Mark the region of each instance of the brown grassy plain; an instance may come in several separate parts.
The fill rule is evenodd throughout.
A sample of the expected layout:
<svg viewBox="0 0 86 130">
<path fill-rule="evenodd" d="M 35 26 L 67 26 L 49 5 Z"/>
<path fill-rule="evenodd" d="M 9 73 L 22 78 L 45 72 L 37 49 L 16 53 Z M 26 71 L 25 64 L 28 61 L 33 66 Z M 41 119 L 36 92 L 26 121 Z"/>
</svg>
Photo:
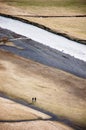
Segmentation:
<svg viewBox="0 0 86 130">
<path fill-rule="evenodd" d="M 66 18 L 68 17 L 60 18 L 45 18 L 39 17 L 41 18 L 34 17 L 30 17 L 33 16 L 41 15 L 46 16 L 65 16 L 82 15 L 86 15 L 86 1 L 84 0 L 66 0 L 64 3 L 64 0 L 53 0 L 49 1 L 35 0 L 33 3 L 31 0 L 27 0 L 23 1 L 24 0 L 17 2 L 19 1 L 14 0 L 14 2 L 11 2 L 8 0 L 7 1 L 1 0 L 0 5 L 0 12 L 3 13 L 20 17 L 25 19 L 30 20 L 34 22 L 34 21 L 41 24 L 46 26 L 56 31 L 57 31 L 68 34 L 69 35 L 77 38 L 86 40 L 86 17 L 72 17 Z"/>
<path fill-rule="evenodd" d="M 63 124 L 58 123 L 50 121 L 44 121 L 38 120 L 40 121 L 35 121 L 23 122 L 17 123 L 19 122 L 15 123 L 0 123 L 0 129 L 3 130 L 75 130 L 71 128 L 63 125 Z"/>
<path fill-rule="evenodd" d="M 32 103 L 31 102 L 32 97 L 37 97 L 37 102 L 35 105 L 46 110 L 51 112 L 64 118 L 68 118 L 76 123 L 81 125 L 85 125 L 86 123 L 86 87 L 86 79 L 79 78 L 75 76 L 57 69 L 42 65 L 36 62 L 19 57 L 8 52 L 0 51 L 0 92 L 5 94 L 12 98 L 21 99 L 28 102 L 28 103 Z M 69 6 L 70 4 L 68 6 L 64 5 L 59 6 L 59 3 L 56 7 L 55 5 L 51 6 L 43 6 L 39 4 L 39 6 L 36 5 L 38 4 L 33 5 L 31 4 L 29 5 L 25 3 L 19 5 L 16 0 L 15 0 L 14 4 L 13 2 L 9 3 L 9 0 L 0 0 L 0 13 L 2 13 L 20 17 L 29 20 L 34 21 L 41 24 L 46 26 L 56 31 L 62 32 L 75 37 L 86 40 L 86 17 L 82 17 L 60 18 L 53 18 L 31 17 L 32 16 L 43 15 L 47 16 L 52 16 L 85 15 L 86 13 L 86 7 L 85 0 L 71 0 L 69 1 L 73 1 L 74 6 Z M 9 102 L 1 99 L 0 101 L 1 103 L 0 112 L 1 114 L 0 119 L 30 119 L 34 118 L 35 119 L 39 118 L 39 116 L 32 113 L 24 107 L 18 104 L 14 103 L 10 104 L 10 100 Z M 66 128 L 62 129 L 61 124 L 57 124 L 58 128 L 55 124 L 51 125 L 52 123 L 53 122 L 33 121 L 35 122 L 31 122 L 11 123 L 0 123 L 0 129 L 5 130 L 15 130 L 13 129 L 20 130 L 22 127 L 22 130 L 29 129 L 33 130 L 44 129 L 42 130 L 46 129 L 50 130 L 52 127 L 52 130 L 69 130 L 69 128 L 65 127 Z M 63 0 L 57 0 L 55 1 L 61 2 L 65 1 Z M 13 46 L 15 46 L 11 43 L 7 43 Z M 13 110 L 14 112 L 12 113 L 9 112 Z M 31 2 L 33 0 L 27 0 Z M 9 110 L 8 109 L 9 106 L 11 106 Z M 52 2 L 55 0 L 51 0 Z M 67 4 L 68 0 L 66 0 Z M 29 18 L 28 15 L 30 16 Z"/>
<path fill-rule="evenodd" d="M 86 95 L 85 91 L 86 81 L 85 79 L 79 78 L 73 75 L 67 73 L 60 70 L 45 66 L 36 62 L 30 61 L 32 60 L 27 60 L 23 58 L 19 57 L 8 52 L 0 51 L 0 92 L 10 96 L 10 97 L 22 99 L 28 102 L 28 103 L 32 103 L 31 102 L 32 97 L 37 97 L 37 102 L 35 105 L 48 111 L 52 112 L 57 115 L 67 118 L 76 122 L 77 123 L 85 124 L 86 118 L 85 120 L 86 106 L 85 102 L 86 98 L 85 95 Z"/>
<path fill-rule="evenodd" d="M 6 120 L 10 121 L 11 120 L 12 121 L 13 120 L 17 121 L 15 120 L 22 120 L 27 119 L 25 120 L 29 119 L 28 120 L 34 119 L 38 119 L 38 115 L 37 117 L 36 114 L 30 113 L 32 112 L 28 109 L 26 109 L 28 108 L 24 106 L 14 102 L 7 99 L 3 98 L 0 97 L 0 120 Z"/>
<path fill-rule="evenodd" d="M 20 104 L 5 98 L 1 97 L 0 98 L 0 120 L 5 121 L 3 120 L 7 121 L 5 120 L 10 121 L 20 121 L 24 120 L 29 121 L 39 119 L 50 119 L 51 117 L 46 114 L 43 113 L 38 111 L 26 106 Z"/>
</svg>

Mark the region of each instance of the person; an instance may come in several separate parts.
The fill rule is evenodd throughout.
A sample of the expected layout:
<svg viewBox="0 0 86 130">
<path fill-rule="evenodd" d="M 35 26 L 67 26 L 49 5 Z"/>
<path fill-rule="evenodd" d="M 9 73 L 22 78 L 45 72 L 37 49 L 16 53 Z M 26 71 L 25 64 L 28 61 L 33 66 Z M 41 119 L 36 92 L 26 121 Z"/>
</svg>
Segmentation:
<svg viewBox="0 0 86 130">
<path fill-rule="evenodd" d="M 34 98 L 32 98 L 32 102 L 34 102 Z"/>
<path fill-rule="evenodd" d="M 36 97 L 34 98 L 32 98 L 32 103 L 36 102 Z"/>
<path fill-rule="evenodd" d="M 36 96 L 35 98 L 35 103 L 36 101 Z"/>
</svg>

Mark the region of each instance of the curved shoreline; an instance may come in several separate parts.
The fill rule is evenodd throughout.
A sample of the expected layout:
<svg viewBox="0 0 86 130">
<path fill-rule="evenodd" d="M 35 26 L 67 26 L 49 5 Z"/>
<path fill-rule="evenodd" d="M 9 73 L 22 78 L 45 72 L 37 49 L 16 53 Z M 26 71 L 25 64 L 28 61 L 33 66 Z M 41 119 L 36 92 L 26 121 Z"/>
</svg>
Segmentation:
<svg viewBox="0 0 86 130">
<path fill-rule="evenodd" d="M 63 37 L 73 41 L 79 42 L 78 43 L 86 45 L 86 40 L 77 38 L 73 36 L 69 35 L 65 33 L 63 33 L 53 30 L 50 28 L 38 23 L 34 22 L 21 18 L 14 16 L 6 14 L 0 13 L 0 16 L 7 17 L 5 18 L 10 18 L 16 20 L 18 20 L 24 23 L 26 23 L 32 25 L 33 25 L 40 28 L 52 33 L 60 36 L 64 36 Z"/>
</svg>

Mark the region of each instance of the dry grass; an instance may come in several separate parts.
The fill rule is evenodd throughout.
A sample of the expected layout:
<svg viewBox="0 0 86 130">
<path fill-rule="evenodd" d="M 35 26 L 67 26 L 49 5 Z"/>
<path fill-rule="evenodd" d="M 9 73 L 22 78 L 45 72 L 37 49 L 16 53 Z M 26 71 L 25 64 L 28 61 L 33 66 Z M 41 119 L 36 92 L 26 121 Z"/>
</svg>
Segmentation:
<svg viewBox="0 0 86 130">
<path fill-rule="evenodd" d="M 73 129 L 63 125 L 62 124 L 49 121 L 31 121 L 33 122 L 28 122 L 14 123 L 15 124 L 11 123 L 0 123 L 0 129 L 3 130 L 73 130 Z"/>
<path fill-rule="evenodd" d="M 69 36 L 73 36 L 78 38 L 86 40 L 86 25 L 85 27 L 86 22 L 86 18 L 38 18 L 28 17 L 30 18 L 26 17 L 23 16 L 22 18 L 29 20 L 34 22 L 34 21 L 38 23 L 53 29 L 54 30 L 58 32 L 65 33 L 69 35 Z"/>
<path fill-rule="evenodd" d="M 51 29 L 55 29 L 57 31 L 64 32 L 75 37 L 86 40 L 86 18 L 31 18 L 26 16 L 29 15 L 41 15 L 56 16 L 63 15 L 61 16 L 68 15 L 85 15 L 86 13 L 85 0 L 74 0 L 76 1 L 72 0 L 69 1 L 67 0 L 64 2 L 64 0 L 56 0 L 56 4 L 52 6 L 48 6 L 49 3 L 54 3 L 55 0 L 47 1 L 40 4 L 42 4 L 47 2 L 46 6 L 38 6 L 38 5 L 34 3 L 37 2 L 39 3 L 43 1 L 35 0 L 37 1 L 33 2 L 30 0 L 29 1 L 27 5 L 27 0 L 22 2 L 19 2 L 15 0 L 15 2 L 10 2 L 9 4 L 9 0 L 7 2 L 3 0 L 1 0 L 5 2 L 0 2 L 0 12 L 3 13 L 12 15 L 24 18 L 44 25 L 51 28 Z M 22 3 L 22 5 L 18 5 L 21 3 Z M 24 17 L 21 15 L 25 15 Z"/>
<path fill-rule="evenodd" d="M 18 6 L 6 4 L 6 2 L 2 3 L 1 1 L 0 3 L 0 12 L 3 13 L 14 15 L 41 15 L 48 16 L 46 15 L 51 16 L 63 16 L 67 15 L 65 16 L 74 15 L 85 15 L 85 11 L 81 11 L 80 8 L 76 9 L 78 8 L 73 8 L 63 7 L 65 6 L 59 7 L 60 6 L 56 7 L 52 6 L 54 7 L 48 7 L 40 6 L 42 7 L 32 6 L 28 6 L 30 5 L 23 7 L 25 6 Z"/>
<path fill-rule="evenodd" d="M 2 51 L 0 51 L 0 91 L 6 94 L 15 98 L 19 98 L 29 102 L 30 104 L 31 102 L 31 98 L 35 96 L 36 98 L 37 96 L 37 101 L 36 105 L 41 108 L 43 108 L 56 114 L 57 115 L 58 115 L 69 118 L 71 120 L 76 121 L 74 122 L 85 124 L 86 120 L 86 103 L 85 105 L 86 95 L 85 91 L 86 89 L 86 80 L 84 79 L 79 78 L 75 76 L 59 70 L 57 69 L 51 68 L 32 61 L 30 60 L 26 60 L 23 58 L 21 58 L 10 53 Z"/>
<path fill-rule="evenodd" d="M 86 79 L 82 79 L 75 76 L 59 70 L 57 69 L 51 68 L 32 61 L 30 60 L 25 60 L 25 59 L 3 51 L 0 51 L 0 92 L 2 92 L 10 96 L 10 97 L 22 99 L 28 102 L 28 103 L 32 103 L 31 102 L 32 97 L 37 97 L 37 103 L 35 104 L 39 107 L 54 113 L 54 114 L 59 115 L 63 117 L 69 118 L 70 120 L 74 121 L 79 124 L 85 125 L 86 123 L 86 89 Z M 45 6 L 37 5 L 33 2 L 36 5 L 31 5 L 31 4 L 28 6 L 23 4 L 21 5 L 15 3 L 8 3 L 6 2 L 10 0 L 4 1 L 6 0 L 0 0 L 0 13 L 3 13 L 25 18 L 25 19 L 37 22 L 57 31 L 64 32 L 68 34 L 78 38 L 85 39 L 86 41 L 86 18 L 40 18 L 28 17 L 25 15 L 47 15 L 51 16 L 60 15 L 84 15 L 86 11 L 85 2 L 85 0 L 79 1 L 81 0 L 71 0 L 76 3 L 74 4 L 76 5 L 71 4 L 67 6 L 67 5 L 63 6 L 58 4 L 57 7 L 55 5 L 51 6 Z M 3 99 L 0 98 L 0 119 L 38 119 L 40 116 L 23 106 L 7 100 Z M 59 124 L 52 124 L 52 122 L 46 121 L 48 122 L 40 121 L 36 121 L 34 122 L 30 122 L 14 123 L 16 124 L 10 123 L 0 123 L 0 129 L 5 130 L 12 130 L 16 129 L 17 130 L 21 130 L 19 129 L 25 130 L 25 128 L 31 130 L 37 129 L 38 130 L 52 130 L 69 130 L 69 128 L 61 126 L 61 128 Z M 14 46 L 14 44 L 12 43 L 7 43 L 8 47 L 9 45 Z M 55 0 L 58 2 L 63 3 L 63 0 Z M 68 0 L 64 1 L 67 3 Z M 49 4 L 48 0 L 47 1 Z"/>
<path fill-rule="evenodd" d="M 19 0 L 18 1 L 16 0 L 11 1 L 9 0 L 4 1 L 6 0 L 1 0 L 1 2 L 8 4 L 6 5 L 14 6 L 20 8 L 25 8 L 32 7 L 30 8 L 34 7 L 33 8 L 37 7 L 41 9 L 43 7 L 44 8 L 48 8 L 46 7 L 51 8 L 53 7 L 56 8 L 60 7 L 61 9 L 61 7 L 65 9 L 66 10 L 67 9 L 74 10 L 78 10 L 77 13 L 78 11 L 81 12 L 85 13 L 86 9 L 85 6 L 86 8 L 86 1 L 84 0 L 64 0 L 66 1 L 62 0 L 46 0 L 48 1 L 44 0 L 32 0 L 34 1 L 30 0 Z"/>
<path fill-rule="evenodd" d="M 41 118 L 42 119 L 48 119 L 51 117 L 49 116 L 48 115 L 38 111 L 22 105 L 14 102 L 15 101 L 13 101 L 3 98 L 0 97 L 0 120 L 12 120 L 10 121 L 15 120 L 15 121 L 20 120 L 33 120 Z"/>
<path fill-rule="evenodd" d="M 28 108 L 24 106 L 14 102 L 0 97 L 0 120 L 25 120 L 23 119 L 27 120 L 28 119 L 29 120 L 34 119 L 38 119 L 39 117 L 35 114 L 31 112 Z"/>
</svg>

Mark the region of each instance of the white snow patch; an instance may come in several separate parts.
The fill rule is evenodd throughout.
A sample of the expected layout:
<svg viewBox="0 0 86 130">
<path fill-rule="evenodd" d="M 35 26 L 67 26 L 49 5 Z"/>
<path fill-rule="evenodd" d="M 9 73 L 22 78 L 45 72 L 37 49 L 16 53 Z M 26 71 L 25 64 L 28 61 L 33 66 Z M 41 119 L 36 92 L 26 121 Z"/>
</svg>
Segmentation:
<svg viewBox="0 0 86 130">
<path fill-rule="evenodd" d="M 61 36 L 59 36 L 57 35 L 47 31 L 39 28 L 33 25 L 32 25 L 25 23 L 24 23 L 20 21 L 9 18 L 7 18 L 0 16 L 0 27 L 11 30 L 12 31 L 19 34 L 23 35 L 32 39 L 38 42 L 51 47 L 52 48 L 56 49 L 60 51 L 63 51 L 65 53 L 75 57 L 76 58 L 80 59 L 84 61 L 86 61 L 86 45 L 83 45 L 79 43 L 75 42 Z"/>
</svg>

